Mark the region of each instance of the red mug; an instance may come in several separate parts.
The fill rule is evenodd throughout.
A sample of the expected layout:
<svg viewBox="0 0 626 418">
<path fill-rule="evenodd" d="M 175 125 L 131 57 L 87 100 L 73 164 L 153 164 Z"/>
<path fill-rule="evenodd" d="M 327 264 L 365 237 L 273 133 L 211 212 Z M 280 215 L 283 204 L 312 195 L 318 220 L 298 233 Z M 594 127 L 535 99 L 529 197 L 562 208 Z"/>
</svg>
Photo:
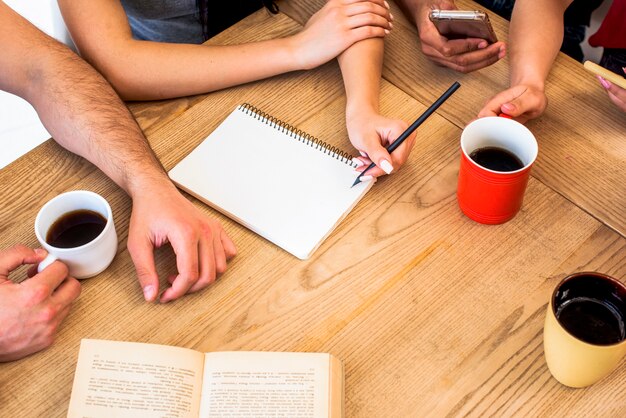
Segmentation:
<svg viewBox="0 0 626 418">
<path fill-rule="evenodd" d="M 461 160 L 458 180 L 457 195 L 458 204 L 463 213 L 471 219 L 484 224 L 501 224 L 513 218 L 519 211 L 522 205 L 523 197 L 530 174 L 531 167 L 536 159 L 538 152 L 537 141 L 530 131 L 523 125 L 511 119 L 503 117 L 487 117 L 475 120 L 466 126 L 461 135 Z M 476 150 L 485 147 L 493 147 L 502 148 L 514 154 L 522 162 L 523 167 L 517 170 L 505 172 L 488 169 L 478 164 L 470 158 L 470 154 Z"/>
</svg>

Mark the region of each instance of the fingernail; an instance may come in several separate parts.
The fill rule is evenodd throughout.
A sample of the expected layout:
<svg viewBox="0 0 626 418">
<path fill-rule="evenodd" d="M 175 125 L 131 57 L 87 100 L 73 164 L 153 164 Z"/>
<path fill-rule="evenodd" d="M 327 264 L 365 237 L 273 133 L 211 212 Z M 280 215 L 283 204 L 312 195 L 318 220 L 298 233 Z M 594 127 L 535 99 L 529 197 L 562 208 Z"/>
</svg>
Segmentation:
<svg viewBox="0 0 626 418">
<path fill-rule="evenodd" d="M 483 41 L 478 44 L 478 49 L 483 49 L 487 47 L 488 43 L 485 41 Z"/>
<path fill-rule="evenodd" d="M 393 23 L 389 22 L 389 28 L 392 29 L 393 29 Z"/>
<path fill-rule="evenodd" d="M 360 155 L 364 157 L 369 158 L 367 153 L 363 152 L 364 151 L 359 151 Z"/>
<path fill-rule="evenodd" d="M 626 74 L 626 67 L 622 67 L 623 72 Z"/>
<path fill-rule="evenodd" d="M 143 288 L 144 297 L 146 301 L 152 301 L 155 295 L 155 291 L 154 286 L 150 285 L 148 285 Z"/>
<path fill-rule="evenodd" d="M 390 6 L 388 2 L 386 1 L 384 1 L 384 4 L 387 9 L 390 9 Z"/>
<path fill-rule="evenodd" d="M 360 167 L 364 165 L 365 163 L 359 159 L 357 158 L 353 158 L 352 161 L 357 167 Z"/>
<path fill-rule="evenodd" d="M 391 32 L 387 29 L 384 29 L 385 34 L 389 34 Z"/>
<path fill-rule="evenodd" d="M 389 14 L 390 20 L 394 20 L 394 17 L 392 13 Z"/>
<path fill-rule="evenodd" d="M 506 51 L 504 47 L 503 46 L 500 50 L 499 55 L 498 53 L 498 58 L 501 59 L 505 57 L 506 53 Z"/>
<path fill-rule="evenodd" d="M 373 177 L 369 175 L 364 175 L 366 176 L 361 176 L 360 178 L 361 182 L 364 182 L 369 181 L 373 179 Z"/>
<path fill-rule="evenodd" d="M 393 166 L 386 160 L 382 160 L 380 164 L 380 167 L 386 172 L 384 173 L 390 174 L 393 170 Z"/>
<path fill-rule="evenodd" d="M 35 252 L 37 256 L 41 257 L 45 257 L 48 254 L 46 250 L 44 249 L 38 248 L 33 251 Z"/>
<path fill-rule="evenodd" d="M 504 112 L 505 113 L 510 112 L 515 110 L 515 105 L 514 105 L 510 103 L 504 103 L 501 108 Z"/>
<path fill-rule="evenodd" d="M 598 76 L 598 79 L 603 87 L 608 90 L 611 86 L 611 83 L 602 77 L 600 76 Z"/>
</svg>

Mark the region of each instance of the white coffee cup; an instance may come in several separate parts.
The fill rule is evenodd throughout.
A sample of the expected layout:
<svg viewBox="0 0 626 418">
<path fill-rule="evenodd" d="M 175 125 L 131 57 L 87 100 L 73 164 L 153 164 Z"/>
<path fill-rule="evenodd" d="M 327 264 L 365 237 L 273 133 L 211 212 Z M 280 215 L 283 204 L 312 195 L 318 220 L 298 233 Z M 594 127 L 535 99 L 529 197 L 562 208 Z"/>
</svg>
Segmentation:
<svg viewBox="0 0 626 418">
<path fill-rule="evenodd" d="M 48 252 L 48 256 L 38 265 L 39 272 L 58 259 L 68 266 L 70 276 L 80 279 L 92 277 L 104 271 L 111 263 L 116 253 L 118 241 L 110 205 L 103 197 L 93 192 L 84 190 L 78 190 L 61 194 L 46 203 L 40 210 L 35 221 L 35 234 L 42 247 Z M 83 245 L 72 248 L 58 248 L 46 243 L 46 236 L 49 229 L 55 222 L 65 214 L 77 210 L 90 210 L 98 213 L 106 219 L 106 225 L 100 234 L 93 240 Z"/>
</svg>

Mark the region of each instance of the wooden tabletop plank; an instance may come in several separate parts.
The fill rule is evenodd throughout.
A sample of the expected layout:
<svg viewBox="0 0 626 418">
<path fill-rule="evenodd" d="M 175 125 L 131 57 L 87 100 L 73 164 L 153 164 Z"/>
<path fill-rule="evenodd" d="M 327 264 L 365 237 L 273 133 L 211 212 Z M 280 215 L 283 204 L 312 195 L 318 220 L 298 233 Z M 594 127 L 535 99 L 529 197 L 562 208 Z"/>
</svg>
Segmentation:
<svg viewBox="0 0 626 418">
<path fill-rule="evenodd" d="M 547 82 L 548 109 L 542 117 L 527 124 L 539 142 L 539 155 L 532 172 L 535 177 L 622 235 L 626 237 L 626 195 L 624 185 L 626 177 L 626 116 L 611 103 L 594 76 L 584 70 L 580 63 L 560 53 Z M 421 52 L 416 28 L 402 13 L 394 2 L 390 2 L 395 19 L 394 28 L 386 39 L 383 77 L 422 103 L 432 103 L 456 79 L 463 85 L 438 113 L 461 128 L 474 119 L 488 98 L 508 87 L 508 57 L 489 67 L 469 74 L 463 74 L 434 65 Z M 324 2 L 320 0 L 305 2 L 298 0 L 285 0 L 280 3 L 281 11 L 303 24 Z M 490 17 L 499 39 L 508 40 L 508 22 L 491 12 Z M 458 8 L 474 10 L 482 8 L 470 0 L 460 0 L 456 2 Z"/>
<path fill-rule="evenodd" d="M 193 199 L 198 208 L 220 220 L 240 251 L 218 282 L 199 293 L 165 305 L 144 303 L 125 244 L 131 200 L 98 170 L 49 142 L 0 172 L 2 194 L 0 248 L 19 242 L 36 246 L 33 230 L 34 215 L 47 199 L 66 190 L 85 188 L 102 193 L 112 205 L 121 246 L 112 265 L 103 274 L 82 282 L 83 290 L 51 348 L 19 361 L 0 365 L 0 401 L 3 416 L 64 416 L 67 412 L 80 338 L 98 338 L 178 345 L 202 351 L 232 350 L 325 351 L 342 358 L 346 371 L 346 410 L 349 417 L 500 415 L 549 416 L 618 416 L 626 407 L 626 367 L 622 367 L 602 381 L 582 391 L 565 388 L 551 377 L 543 359 L 542 330 L 546 304 L 554 286 L 568 273 L 584 270 L 602 271 L 623 281 L 626 277 L 626 240 L 543 183 L 531 177 L 522 211 L 512 221 L 500 226 L 484 226 L 471 221 L 459 211 L 455 196 L 461 128 L 436 113 L 419 128 L 417 146 L 402 170 L 380 180 L 310 259 L 301 261 Z M 331 63 L 313 71 L 295 73 L 199 97 L 193 104 L 147 107 L 140 121 L 160 159 L 169 169 L 204 138 L 239 103 L 246 101 L 346 151 L 350 151 L 343 114 L 345 98 L 337 64 Z M 384 80 L 381 92 L 381 109 L 384 114 L 410 120 L 426 106 Z M 171 249 L 162 247 L 155 256 L 162 277 L 176 267 Z M 173 118 L 170 109 L 184 109 Z"/>
<path fill-rule="evenodd" d="M 624 403 L 596 402 L 598 398 L 623 389 L 623 368 L 605 381 L 575 395 L 551 379 L 543 361 L 540 336 L 546 302 L 553 286 L 567 273 L 584 268 L 596 269 L 624 278 L 625 240 L 537 181 L 531 180 L 523 212 L 510 223 L 493 227 L 479 225 L 461 215 L 454 196 L 459 154 L 456 140 L 461 130 L 437 115 L 420 127 L 423 135 L 419 151 L 400 172 L 380 181 L 308 262 L 302 262 L 241 227 L 198 204 L 204 210 L 221 219 L 241 251 L 223 277 L 206 291 L 167 305 L 144 304 L 124 242 L 129 203 L 118 190 L 99 189 L 112 203 L 123 246 L 111 267 L 99 277 L 84 281 L 82 294 L 52 348 L 24 360 L 0 366 L 4 391 L 0 398 L 10 416 L 21 416 L 27 404 L 32 412 L 62 417 L 67 406 L 80 338 L 102 338 L 172 344 L 207 351 L 231 349 L 330 351 L 344 360 L 347 372 L 347 409 L 350 416 L 420 416 L 427 413 L 510 412 L 517 409 L 558 413 L 572 411 L 581 396 L 588 411 L 613 416 Z M 198 117 L 208 109 L 221 113 L 233 108 L 219 93 L 215 102 L 209 96 L 171 123 L 154 130 L 149 139 L 156 145 L 179 141 L 172 133 L 199 131 L 211 116 Z M 345 145 L 345 126 L 340 115 L 346 100 L 341 96 L 301 122 L 302 127 L 339 146 Z M 424 107 L 385 82 L 382 91 L 382 109 L 406 117 Z M 98 171 L 93 176 L 77 179 L 68 188 L 94 188 L 105 179 Z M 156 254 L 161 273 L 170 272 L 175 262 L 170 251 L 163 249 Z M 300 75 L 299 88 L 319 87 L 319 79 L 310 73 Z M 27 222 L 9 225 L 17 237 L 33 232 Z M 341 86 L 334 77 L 322 81 L 325 92 Z M 553 411 L 543 406 L 542 397 L 550 396 Z M 11 234 L 3 236 L 2 247 L 11 244 Z M 232 100 L 241 100 L 242 91 L 232 92 Z M 10 176 L 0 172 L 0 184 L 5 184 Z M 243 97 L 255 97 L 254 85 Z M 31 169 L 32 182 L 40 175 Z M 23 175 L 31 168 L 23 163 Z M 37 207 L 29 210 L 32 219 Z"/>
</svg>

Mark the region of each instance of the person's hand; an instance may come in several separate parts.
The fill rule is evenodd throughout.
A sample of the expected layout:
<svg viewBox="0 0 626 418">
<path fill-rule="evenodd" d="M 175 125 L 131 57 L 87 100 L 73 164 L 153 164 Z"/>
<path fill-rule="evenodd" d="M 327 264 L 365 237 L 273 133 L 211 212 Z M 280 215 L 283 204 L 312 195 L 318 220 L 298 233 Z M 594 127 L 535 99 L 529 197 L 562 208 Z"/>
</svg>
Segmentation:
<svg viewBox="0 0 626 418">
<path fill-rule="evenodd" d="M 606 91 L 611 101 L 620 109 L 624 112 L 626 112 L 626 90 L 621 88 L 600 76 L 597 77 L 602 86 Z M 623 68 L 624 73 L 626 73 L 626 68 Z"/>
<path fill-rule="evenodd" d="M 68 276 L 68 269 L 63 263 L 56 261 L 38 274 L 32 268 L 29 273 L 32 277 L 18 284 L 9 280 L 9 273 L 24 264 L 37 264 L 46 257 L 46 251 L 40 249 L 34 250 L 21 245 L 17 245 L 10 249 L 0 252 L 0 362 L 10 361 L 22 358 L 46 348 L 52 344 L 57 329 L 70 310 L 71 304 L 80 294 L 80 285 L 77 280 Z"/>
<path fill-rule="evenodd" d="M 193 293 L 206 287 L 216 279 L 217 275 L 226 270 L 228 260 L 236 254 L 235 246 L 218 222 L 205 216 L 190 202 L 181 195 L 170 182 L 159 188 L 148 190 L 133 198 L 133 208 L 129 227 L 128 250 L 135 265 L 139 281 L 147 302 L 155 301 L 159 293 L 159 281 L 154 260 L 153 249 L 169 242 L 175 253 L 178 274 L 168 277 L 171 287 L 163 292 L 159 301 L 165 303 L 178 298 L 188 293 Z"/>
<path fill-rule="evenodd" d="M 385 148 L 389 145 L 405 131 L 408 126 L 404 121 L 391 119 L 382 116 L 375 112 L 361 112 L 348 117 L 346 122 L 350 141 L 362 155 L 354 160 L 359 166 L 356 171 L 362 171 L 373 162 L 377 165 L 367 172 L 362 178 L 368 176 L 377 177 L 391 172 L 398 169 L 407 160 L 415 140 L 415 133 L 408 138 L 390 155 Z"/>
<path fill-rule="evenodd" d="M 475 38 L 456 39 L 450 40 L 440 34 L 434 24 L 429 18 L 429 14 L 432 9 L 449 10 L 458 9 L 452 0 L 433 0 L 431 1 L 423 1 L 414 12 L 414 17 L 420 40 L 423 54 L 435 63 L 463 73 L 468 73 L 488 66 L 503 58 L 506 54 L 506 46 L 504 42 L 497 42 L 490 45 L 485 39 Z"/>
<path fill-rule="evenodd" d="M 292 38 L 295 44 L 295 56 L 303 70 L 314 68 L 331 60 L 355 43 L 365 39 L 377 37 L 384 37 L 392 27 L 391 20 L 393 19 L 384 0 L 330 0 L 326 5 L 311 17 L 306 24 L 303 30 Z"/>
<path fill-rule="evenodd" d="M 520 123 L 524 123 L 529 120 L 538 117 L 543 113 L 547 106 L 547 98 L 543 89 L 536 86 L 519 84 L 499 93 L 490 99 L 479 113 L 477 117 L 497 116 L 501 113 L 508 115 Z"/>
</svg>

